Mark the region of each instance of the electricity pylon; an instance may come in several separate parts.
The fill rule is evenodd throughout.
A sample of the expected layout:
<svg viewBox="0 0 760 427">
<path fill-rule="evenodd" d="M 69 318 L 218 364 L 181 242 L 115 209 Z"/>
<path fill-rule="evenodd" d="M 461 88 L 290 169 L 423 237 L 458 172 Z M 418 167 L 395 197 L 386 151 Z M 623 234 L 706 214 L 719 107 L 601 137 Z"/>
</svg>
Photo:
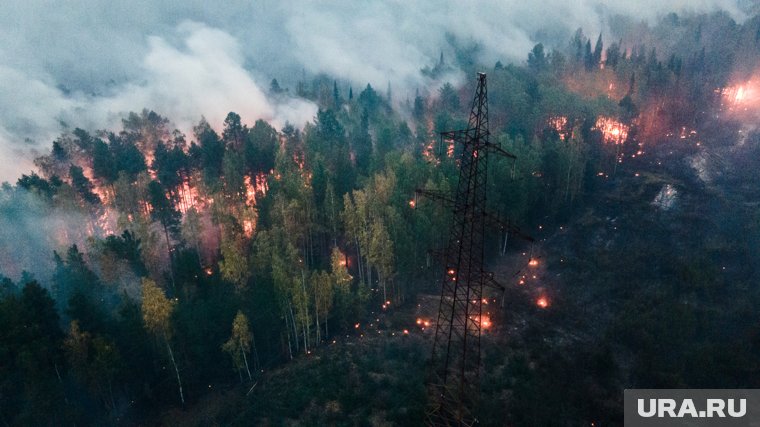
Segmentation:
<svg viewBox="0 0 760 427">
<path fill-rule="evenodd" d="M 467 129 L 442 133 L 442 138 L 461 144 L 462 148 L 459 158 L 459 180 L 456 192 L 452 198 L 432 190 L 417 190 L 417 193 L 440 200 L 452 208 L 453 218 L 444 255 L 445 268 L 442 280 L 441 295 L 431 361 L 431 373 L 427 384 L 429 401 L 426 423 L 432 426 L 470 426 L 477 422 L 473 413 L 479 392 L 478 383 L 480 364 L 480 343 L 483 315 L 483 290 L 485 286 L 498 286 L 491 273 L 484 271 L 484 236 L 487 223 L 495 223 L 510 232 L 532 240 L 510 224 L 505 224 L 486 212 L 487 169 L 489 153 L 493 153 L 514 159 L 514 155 L 491 143 L 488 125 L 488 101 L 485 73 L 479 73 L 477 89 L 472 105 Z"/>
</svg>

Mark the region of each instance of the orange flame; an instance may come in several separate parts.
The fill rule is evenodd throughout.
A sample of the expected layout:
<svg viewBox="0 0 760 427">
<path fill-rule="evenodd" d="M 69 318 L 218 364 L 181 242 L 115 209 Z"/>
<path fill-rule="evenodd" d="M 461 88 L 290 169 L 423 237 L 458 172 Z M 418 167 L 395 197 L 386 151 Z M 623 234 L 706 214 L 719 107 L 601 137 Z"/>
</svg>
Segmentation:
<svg viewBox="0 0 760 427">
<path fill-rule="evenodd" d="M 547 122 L 549 127 L 557 132 L 561 140 L 565 140 L 569 136 L 571 136 L 573 130 L 568 128 L 568 118 L 564 116 L 556 116 L 548 118 Z"/>
<path fill-rule="evenodd" d="M 612 118 L 603 116 L 599 116 L 593 129 L 598 130 L 602 133 L 604 143 L 617 144 L 623 144 L 628 137 L 629 127 L 626 125 Z"/>
</svg>

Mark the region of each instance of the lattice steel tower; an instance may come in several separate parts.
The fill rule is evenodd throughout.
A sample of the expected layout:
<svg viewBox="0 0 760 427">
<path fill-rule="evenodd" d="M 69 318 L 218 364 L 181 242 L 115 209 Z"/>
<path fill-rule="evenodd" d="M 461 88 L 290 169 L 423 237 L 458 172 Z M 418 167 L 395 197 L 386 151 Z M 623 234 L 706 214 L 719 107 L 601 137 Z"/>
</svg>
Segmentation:
<svg viewBox="0 0 760 427">
<path fill-rule="evenodd" d="M 478 388 L 483 288 L 493 282 L 492 274 L 484 271 L 484 236 L 486 223 L 491 216 L 486 213 L 486 199 L 488 155 L 491 151 L 511 158 L 515 157 L 489 141 L 487 88 L 485 73 L 479 73 L 476 93 L 473 101 L 467 129 L 443 133 L 442 138 L 452 139 L 461 145 L 459 180 L 456 193 L 450 198 L 423 189 L 418 192 L 448 201 L 453 209 L 453 220 L 444 254 L 445 266 L 431 362 L 431 375 L 428 381 L 428 397 L 427 424 L 434 426 L 468 426 L 477 422 L 473 412 L 479 392 Z"/>
</svg>

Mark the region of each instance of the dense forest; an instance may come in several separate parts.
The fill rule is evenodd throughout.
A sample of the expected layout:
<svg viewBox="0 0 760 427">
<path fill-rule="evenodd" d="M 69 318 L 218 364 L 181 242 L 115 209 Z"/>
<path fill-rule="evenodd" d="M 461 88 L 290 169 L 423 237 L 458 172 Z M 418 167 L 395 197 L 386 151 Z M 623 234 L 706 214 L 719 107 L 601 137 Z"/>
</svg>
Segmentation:
<svg viewBox="0 0 760 427">
<path fill-rule="evenodd" d="M 487 72 L 491 138 L 518 159 L 491 158 L 488 171 L 489 207 L 538 239 L 533 246 L 494 229 L 487 240 L 487 257 L 507 291 L 492 294 L 491 324 L 484 333 L 480 422 L 484 425 L 621 424 L 623 388 L 758 388 L 760 329 L 757 247 L 760 231 L 756 184 L 760 134 L 755 123 L 760 112 L 760 15 L 739 25 L 724 13 L 667 17 L 652 26 L 621 18 L 612 23 L 616 35 L 586 35 L 580 28 L 564 46 L 535 45 L 521 64 L 480 64 L 477 45 L 453 41 L 457 52 L 419 70 L 433 82 L 457 68 L 468 78 L 459 86 L 447 82 L 400 97 L 392 88 L 356 87 L 323 74 L 308 77 L 287 89 L 272 78 L 268 96 L 308 98 L 320 107 L 312 123 L 275 126 L 230 112 L 218 130 L 202 118 L 185 134 L 167 117 L 147 109 L 124 116 L 121 129 L 66 129 L 35 162 L 36 168 L 0 191 L 0 425 L 220 424 L 256 425 L 420 425 L 426 404 L 424 379 L 441 264 L 436 253 L 444 246 L 451 215 L 442 205 L 415 196 L 415 188 L 449 192 L 457 186 L 457 148 L 439 139 L 439 132 L 466 127 L 477 71 Z"/>
</svg>

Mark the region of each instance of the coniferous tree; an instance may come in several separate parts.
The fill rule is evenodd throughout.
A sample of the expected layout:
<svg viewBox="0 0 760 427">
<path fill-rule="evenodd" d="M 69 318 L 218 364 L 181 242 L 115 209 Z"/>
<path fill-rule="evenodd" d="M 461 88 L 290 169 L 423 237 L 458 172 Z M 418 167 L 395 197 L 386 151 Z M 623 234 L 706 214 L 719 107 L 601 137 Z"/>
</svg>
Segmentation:
<svg viewBox="0 0 760 427">
<path fill-rule="evenodd" d="M 173 287 L 174 285 L 174 249 L 171 237 L 176 235 L 178 231 L 178 227 L 180 223 L 181 215 L 174 207 L 172 203 L 166 196 L 164 190 L 159 183 L 155 181 L 151 181 L 148 185 L 148 192 L 151 208 L 151 218 L 161 224 L 164 232 L 170 264 L 170 273 Z"/>
<path fill-rule="evenodd" d="M 71 180 L 71 185 L 84 202 L 90 205 L 99 205 L 101 201 L 98 195 L 94 193 L 94 186 L 90 180 L 85 176 L 81 167 L 73 165 L 69 168 L 69 173 Z"/>
<path fill-rule="evenodd" d="M 601 62 L 603 50 L 603 44 L 601 32 L 600 34 L 595 45 L 593 55 L 594 66 L 598 66 Z"/>
</svg>

